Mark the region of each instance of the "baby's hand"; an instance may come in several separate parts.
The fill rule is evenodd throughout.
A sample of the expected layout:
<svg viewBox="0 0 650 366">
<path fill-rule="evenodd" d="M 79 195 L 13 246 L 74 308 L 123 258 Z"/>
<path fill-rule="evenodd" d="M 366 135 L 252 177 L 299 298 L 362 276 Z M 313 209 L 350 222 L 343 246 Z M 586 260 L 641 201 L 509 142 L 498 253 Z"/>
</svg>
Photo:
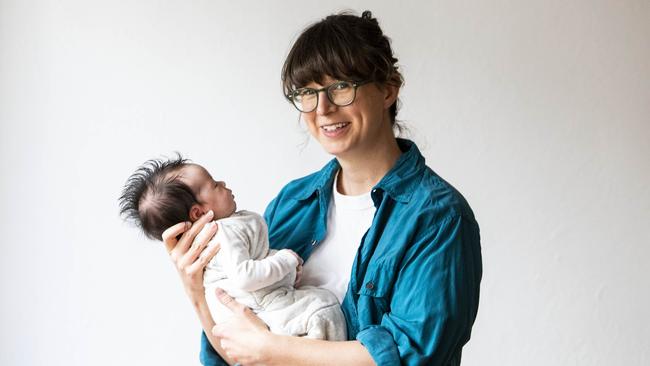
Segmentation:
<svg viewBox="0 0 650 366">
<path fill-rule="evenodd" d="M 300 264 L 296 267 L 296 275 L 294 285 L 294 287 L 298 287 L 300 284 L 302 277 L 303 270 L 303 266 L 304 265 Z"/>
<path fill-rule="evenodd" d="M 289 249 L 284 249 L 287 251 L 291 253 L 297 260 L 299 264 L 301 267 L 304 262 L 302 258 L 296 253 L 293 250 Z"/>
<path fill-rule="evenodd" d="M 289 252 L 293 255 L 294 255 L 298 262 L 298 264 L 296 267 L 296 275 L 294 285 L 294 287 L 299 285 L 300 281 L 302 277 L 303 265 L 304 262 L 302 258 L 296 253 L 292 250 L 288 249 L 285 249 Z"/>
</svg>

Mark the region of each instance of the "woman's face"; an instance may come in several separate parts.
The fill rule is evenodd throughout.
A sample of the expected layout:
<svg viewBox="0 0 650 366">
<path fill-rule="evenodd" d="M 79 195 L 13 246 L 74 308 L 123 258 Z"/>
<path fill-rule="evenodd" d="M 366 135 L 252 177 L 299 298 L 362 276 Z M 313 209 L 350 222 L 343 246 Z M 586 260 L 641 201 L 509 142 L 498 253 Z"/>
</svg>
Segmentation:
<svg viewBox="0 0 650 366">
<path fill-rule="evenodd" d="M 359 156 L 368 156 L 378 144 L 384 144 L 387 137 L 392 139 L 393 133 L 388 112 L 389 107 L 394 103 L 397 97 L 397 88 L 389 86 L 380 87 L 375 83 L 369 83 L 358 87 L 356 91 L 356 97 L 353 103 L 347 106 L 341 107 L 331 103 L 324 92 L 319 93 L 317 110 L 307 113 L 302 113 L 302 117 L 306 124 L 311 134 L 321 145 L 325 151 L 339 158 L 353 158 Z M 337 80 L 327 77 L 323 78 L 322 85 L 314 82 L 304 86 L 317 89 L 330 85 Z"/>
</svg>

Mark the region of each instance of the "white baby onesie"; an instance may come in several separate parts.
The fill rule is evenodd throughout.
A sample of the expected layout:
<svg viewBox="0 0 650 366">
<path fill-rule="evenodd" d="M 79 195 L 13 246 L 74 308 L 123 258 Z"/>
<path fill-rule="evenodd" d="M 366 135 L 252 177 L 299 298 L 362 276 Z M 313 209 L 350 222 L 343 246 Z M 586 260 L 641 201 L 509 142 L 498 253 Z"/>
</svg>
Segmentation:
<svg viewBox="0 0 650 366">
<path fill-rule="evenodd" d="M 345 320 L 336 297 L 328 290 L 305 286 L 297 290 L 293 287 L 298 261 L 292 253 L 285 249 L 279 251 L 269 250 L 268 231 L 265 221 L 259 214 L 247 211 L 239 211 L 229 217 L 217 220 L 218 230 L 213 243 L 219 243 L 221 247 L 218 253 L 207 265 L 204 276 L 204 283 L 208 305 L 215 322 L 226 321 L 232 313 L 216 299 L 215 288 L 221 288 L 238 301 L 252 309 L 269 327 L 272 333 L 338 341 L 347 340 Z"/>
</svg>

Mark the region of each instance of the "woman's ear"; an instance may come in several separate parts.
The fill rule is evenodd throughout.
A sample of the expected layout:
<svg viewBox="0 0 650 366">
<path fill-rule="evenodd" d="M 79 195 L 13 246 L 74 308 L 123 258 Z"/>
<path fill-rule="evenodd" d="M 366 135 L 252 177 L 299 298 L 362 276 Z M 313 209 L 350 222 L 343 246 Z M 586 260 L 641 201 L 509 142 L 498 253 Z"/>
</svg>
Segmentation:
<svg viewBox="0 0 650 366">
<path fill-rule="evenodd" d="M 204 214 L 204 210 L 198 204 L 194 204 L 191 208 L 189 213 L 190 221 L 193 222 L 197 221 Z"/>
<path fill-rule="evenodd" d="M 392 84 L 387 84 L 383 86 L 384 92 L 384 104 L 383 102 L 384 109 L 387 109 L 391 107 L 396 101 L 398 97 L 400 87 Z"/>
</svg>

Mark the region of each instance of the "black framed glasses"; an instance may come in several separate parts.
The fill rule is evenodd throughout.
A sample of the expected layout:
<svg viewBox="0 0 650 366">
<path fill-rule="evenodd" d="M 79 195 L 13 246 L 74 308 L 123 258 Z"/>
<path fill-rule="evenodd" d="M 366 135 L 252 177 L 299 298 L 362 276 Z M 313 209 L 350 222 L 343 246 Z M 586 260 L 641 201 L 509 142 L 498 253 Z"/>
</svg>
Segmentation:
<svg viewBox="0 0 650 366">
<path fill-rule="evenodd" d="M 300 88 L 290 92 L 286 97 L 300 112 L 307 113 L 314 111 L 317 107 L 319 98 L 318 96 L 321 92 L 325 91 L 328 99 L 331 103 L 337 106 L 346 106 L 352 104 L 356 97 L 356 88 L 372 81 L 365 81 L 355 82 L 347 81 L 337 81 L 329 85 L 319 89 L 309 88 Z"/>
</svg>

